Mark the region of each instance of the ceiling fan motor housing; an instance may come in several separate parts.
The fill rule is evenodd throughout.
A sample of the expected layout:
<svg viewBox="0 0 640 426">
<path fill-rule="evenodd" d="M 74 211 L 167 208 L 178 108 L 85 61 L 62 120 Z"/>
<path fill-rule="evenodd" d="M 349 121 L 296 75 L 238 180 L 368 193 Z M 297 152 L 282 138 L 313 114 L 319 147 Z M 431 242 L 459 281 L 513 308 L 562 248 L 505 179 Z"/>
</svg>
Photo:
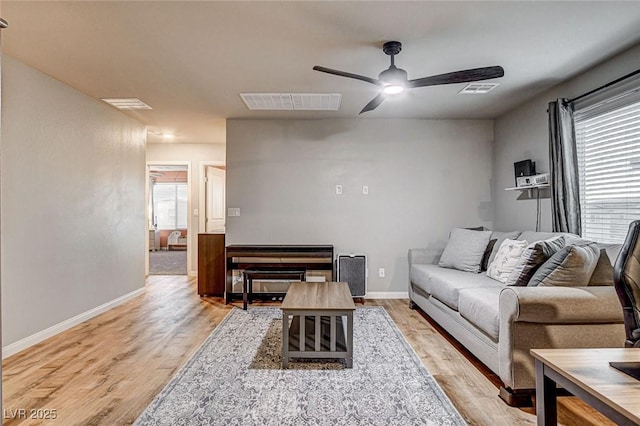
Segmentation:
<svg viewBox="0 0 640 426">
<path fill-rule="evenodd" d="M 383 52 L 388 55 L 395 55 L 399 54 L 402 49 L 402 45 L 401 42 L 395 41 L 388 41 L 383 44 Z"/>
<path fill-rule="evenodd" d="M 393 83 L 404 84 L 407 82 L 408 78 L 407 73 L 404 69 L 398 68 L 393 65 L 386 70 L 385 70 L 380 73 L 378 79 L 384 83 L 393 84 Z"/>
</svg>

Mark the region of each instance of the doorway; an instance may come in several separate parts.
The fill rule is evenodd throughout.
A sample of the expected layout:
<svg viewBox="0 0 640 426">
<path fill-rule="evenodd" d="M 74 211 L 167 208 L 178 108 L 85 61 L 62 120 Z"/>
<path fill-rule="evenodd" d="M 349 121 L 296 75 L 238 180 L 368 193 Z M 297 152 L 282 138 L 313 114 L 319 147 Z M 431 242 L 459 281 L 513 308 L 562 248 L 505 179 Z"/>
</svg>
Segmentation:
<svg viewBox="0 0 640 426">
<path fill-rule="evenodd" d="M 200 213 L 199 229 L 203 230 L 208 233 L 225 233 L 226 221 L 226 167 L 225 162 L 200 161 L 200 176 L 203 176 L 202 183 L 200 187 L 199 207 L 201 214 Z"/>
<path fill-rule="evenodd" d="M 170 162 L 156 163 L 148 162 L 148 183 L 147 224 L 149 236 L 148 240 L 147 275 L 187 275 L 190 270 L 190 248 L 192 239 L 190 221 L 190 164 L 186 162 Z"/>
</svg>

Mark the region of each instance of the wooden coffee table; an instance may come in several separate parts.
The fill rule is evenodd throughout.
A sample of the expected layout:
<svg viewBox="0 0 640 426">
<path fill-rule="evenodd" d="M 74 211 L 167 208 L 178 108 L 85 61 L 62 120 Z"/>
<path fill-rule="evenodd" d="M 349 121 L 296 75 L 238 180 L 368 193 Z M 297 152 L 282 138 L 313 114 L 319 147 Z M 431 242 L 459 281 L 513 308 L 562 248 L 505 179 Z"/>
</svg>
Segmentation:
<svg viewBox="0 0 640 426">
<path fill-rule="evenodd" d="M 353 314 L 355 307 L 349 287 L 346 282 L 293 282 L 289 288 L 281 306 L 283 317 L 282 340 L 282 365 L 284 369 L 288 367 L 289 358 L 346 358 L 347 367 L 352 369 L 353 361 Z"/>
<path fill-rule="evenodd" d="M 620 425 L 640 425 L 640 381 L 610 366 L 608 362 L 640 362 L 640 349 L 614 348 L 590 348 L 588 349 L 535 349 L 530 352 L 535 359 L 536 371 L 536 412 L 538 425 L 557 425 L 556 384 L 561 386 L 593 407 Z"/>
</svg>

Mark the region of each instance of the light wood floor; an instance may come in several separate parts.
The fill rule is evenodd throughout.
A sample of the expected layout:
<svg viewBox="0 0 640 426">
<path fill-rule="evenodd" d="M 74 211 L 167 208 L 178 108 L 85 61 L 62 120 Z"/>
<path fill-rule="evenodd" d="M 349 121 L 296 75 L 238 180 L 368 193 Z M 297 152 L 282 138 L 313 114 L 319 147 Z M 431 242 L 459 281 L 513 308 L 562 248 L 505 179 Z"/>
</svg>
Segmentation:
<svg viewBox="0 0 640 426">
<path fill-rule="evenodd" d="M 196 295 L 195 280 L 180 276 L 151 276 L 147 281 L 146 293 L 127 303 L 11 357 L 3 362 L 3 425 L 32 424 L 65 425 L 108 425 L 131 424 L 180 367 L 233 307 L 225 305 L 222 299 L 201 298 Z M 367 300 L 365 304 L 384 306 L 416 352 L 468 423 L 475 425 L 535 425 L 533 410 L 508 407 L 498 397 L 497 378 L 450 339 L 437 330 L 417 311 L 409 310 L 407 300 Z M 611 424 L 603 417 L 575 398 L 562 397 L 559 406 L 559 418 L 563 425 L 596 425 Z M 56 409 L 57 419 L 44 421 L 10 419 L 12 410 Z"/>
</svg>

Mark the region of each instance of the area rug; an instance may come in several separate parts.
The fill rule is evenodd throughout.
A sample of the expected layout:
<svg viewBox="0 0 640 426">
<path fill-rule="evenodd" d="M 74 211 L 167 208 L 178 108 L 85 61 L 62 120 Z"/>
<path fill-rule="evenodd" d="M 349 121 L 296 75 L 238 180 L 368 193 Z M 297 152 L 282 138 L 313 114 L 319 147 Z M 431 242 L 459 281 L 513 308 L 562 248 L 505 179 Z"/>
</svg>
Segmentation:
<svg viewBox="0 0 640 426">
<path fill-rule="evenodd" d="M 162 250 L 158 251 L 149 251 L 149 275 L 187 275 L 187 251 L 185 250 L 173 251 Z"/>
<path fill-rule="evenodd" d="M 406 341 L 383 307 L 359 307 L 354 314 L 354 368 L 346 368 L 344 363 L 330 360 L 291 361 L 288 370 L 282 370 L 280 354 L 281 309 L 255 307 L 248 310 L 233 309 L 185 365 L 136 420 L 135 425 L 409 425 L 464 425 L 464 421 Z"/>
</svg>

